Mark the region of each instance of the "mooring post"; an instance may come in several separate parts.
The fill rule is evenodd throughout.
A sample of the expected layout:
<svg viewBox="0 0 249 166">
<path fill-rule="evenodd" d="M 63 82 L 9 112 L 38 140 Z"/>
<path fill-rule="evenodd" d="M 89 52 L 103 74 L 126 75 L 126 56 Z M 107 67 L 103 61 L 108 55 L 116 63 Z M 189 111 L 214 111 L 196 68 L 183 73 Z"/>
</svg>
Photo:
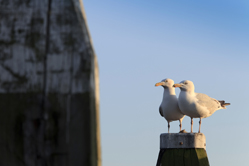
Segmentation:
<svg viewBox="0 0 249 166">
<path fill-rule="evenodd" d="M 88 29 L 82 0 L 21 0 L 17 2 L 16 0 L 0 0 L 0 95 L 0 166 L 101 166 L 100 136 L 99 119 L 99 100 L 98 71 L 97 58 L 95 54 Z"/>
<path fill-rule="evenodd" d="M 206 139 L 204 134 L 202 133 L 164 133 L 160 135 L 160 150 L 156 166 L 209 166 L 208 157 L 207 158 L 206 147 Z"/>
</svg>

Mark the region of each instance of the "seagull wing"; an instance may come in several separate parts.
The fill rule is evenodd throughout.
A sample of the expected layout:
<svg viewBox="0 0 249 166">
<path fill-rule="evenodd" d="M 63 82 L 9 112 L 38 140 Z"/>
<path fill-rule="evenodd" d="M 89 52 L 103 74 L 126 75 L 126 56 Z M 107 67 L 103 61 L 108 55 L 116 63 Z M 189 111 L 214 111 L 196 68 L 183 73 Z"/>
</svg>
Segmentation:
<svg viewBox="0 0 249 166">
<path fill-rule="evenodd" d="M 212 98 L 205 94 L 200 93 L 196 93 L 197 103 L 202 106 L 207 108 L 209 110 L 210 114 L 213 114 L 216 110 L 221 109 L 221 106 L 219 101 L 213 98 Z"/>
<path fill-rule="evenodd" d="M 225 105 L 226 106 L 231 104 L 229 103 L 225 103 L 225 101 L 223 100 L 219 100 L 220 104 L 223 109 L 226 109 Z"/>
</svg>

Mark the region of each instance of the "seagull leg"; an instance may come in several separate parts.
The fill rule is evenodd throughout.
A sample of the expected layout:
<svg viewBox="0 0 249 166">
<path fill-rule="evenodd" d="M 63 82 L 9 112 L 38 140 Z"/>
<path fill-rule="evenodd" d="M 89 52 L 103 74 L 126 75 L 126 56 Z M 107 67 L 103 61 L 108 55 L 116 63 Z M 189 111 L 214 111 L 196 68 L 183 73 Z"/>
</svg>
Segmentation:
<svg viewBox="0 0 249 166">
<path fill-rule="evenodd" d="M 200 116 L 199 127 L 199 132 L 200 134 L 201 124 L 201 118 Z"/>
<path fill-rule="evenodd" d="M 180 132 L 182 129 L 182 119 L 180 119 L 179 122 L 180 122 L 179 127 L 180 125 Z"/>
<path fill-rule="evenodd" d="M 191 116 L 191 133 L 193 133 L 193 118 Z"/>
<path fill-rule="evenodd" d="M 168 122 L 168 132 L 169 134 L 170 126 L 170 122 Z"/>
</svg>

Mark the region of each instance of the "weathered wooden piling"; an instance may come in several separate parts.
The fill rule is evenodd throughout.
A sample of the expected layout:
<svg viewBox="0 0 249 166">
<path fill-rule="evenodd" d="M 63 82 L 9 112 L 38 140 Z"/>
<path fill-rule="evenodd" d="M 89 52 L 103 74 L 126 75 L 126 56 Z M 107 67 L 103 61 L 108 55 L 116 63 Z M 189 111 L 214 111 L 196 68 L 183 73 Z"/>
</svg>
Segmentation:
<svg viewBox="0 0 249 166">
<path fill-rule="evenodd" d="M 203 133 L 166 133 L 160 135 L 160 150 L 156 166 L 209 166 L 209 164 L 206 151 L 206 141 L 205 137 Z"/>
<path fill-rule="evenodd" d="M 0 155 L 0 165 L 23 166 L 101 166 L 100 151 L 99 120 L 98 70 L 97 61 L 88 31 L 83 8 L 82 0 L 0 0 Z"/>
</svg>

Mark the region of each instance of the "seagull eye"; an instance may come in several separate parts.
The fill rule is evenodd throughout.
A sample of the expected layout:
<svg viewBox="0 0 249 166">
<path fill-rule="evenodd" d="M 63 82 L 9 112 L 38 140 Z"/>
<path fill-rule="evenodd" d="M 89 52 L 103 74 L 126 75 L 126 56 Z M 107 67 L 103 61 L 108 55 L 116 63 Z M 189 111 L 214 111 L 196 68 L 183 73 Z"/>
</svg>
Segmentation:
<svg viewBox="0 0 249 166">
<path fill-rule="evenodd" d="M 184 84 L 188 84 L 186 81 Z"/>
<path fill-rule="evenodd" d="M 169 82 L 167 80 L 164 82 Z"/>
</svg>

